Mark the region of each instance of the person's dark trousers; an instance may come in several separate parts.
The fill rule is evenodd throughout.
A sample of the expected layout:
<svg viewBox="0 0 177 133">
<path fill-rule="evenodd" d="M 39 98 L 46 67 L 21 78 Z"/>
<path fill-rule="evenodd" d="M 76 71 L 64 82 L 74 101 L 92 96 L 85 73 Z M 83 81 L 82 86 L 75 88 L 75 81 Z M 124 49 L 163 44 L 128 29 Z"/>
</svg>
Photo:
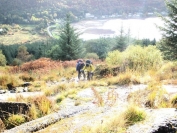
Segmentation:
<svg viewBox="0 0 177 133">
<path fill-rule="evenodd" d="M 84 71 L 80 71 L 79 69 L 78 73 L 78 77 L 79 81 L 82 73 L 83 75 L 85 80 L 85 75 Z"/>
<path fill-rule="evenodd" d="M 91 72 L 87 72 L 87 80 L 92 80 L 93 77 L 93 73 Z"/>
</svg>

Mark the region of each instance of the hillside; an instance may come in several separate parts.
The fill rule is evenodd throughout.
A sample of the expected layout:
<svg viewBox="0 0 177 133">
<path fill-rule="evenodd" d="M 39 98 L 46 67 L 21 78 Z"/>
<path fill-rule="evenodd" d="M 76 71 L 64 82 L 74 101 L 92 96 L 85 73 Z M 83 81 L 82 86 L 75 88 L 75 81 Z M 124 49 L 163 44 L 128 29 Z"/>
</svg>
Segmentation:
<svg viewBox="0 0 177 133">
<path fill-rule="evenodd" d="M 19 104 L 20 103 L 31 103 L 31 109 L 29 115 L 21 115 L 27 118 L 25 122 L 17 125 L 13 124 L 16 120 L 8 119 L 10 124 L 5 123 L 8 128 L 6 129 L 2 129 L 0 124 L 0 132 L 6 130 L 2 133 L 27 133 L 25 132 L 34 133 L 47 133 L 45 132 L 54 133 L 100 133 L 100 128 L 103 133 L 161 133 L 165 130 L 169 130 L 170 133 L 176 133 L 176 103 L 177 96 L 176 75 L 176 64 L 174 67 L 163 65 L 167 67 L 161 76 L 159 75 L 160 69 L 153 72 L 148 71 L 145 75 L 139 76 L 132 71 L 128 71 L 121 73 L 117 76 L 108 76 L 100 78 L 96 78 L 96 70 L 93 81 L 82 80 L 78 81 L 76 72 L 75 71 L 75 65 L 76 61 L 67 61 L 65 62 L 55 61 L 45 58 L 38 60 L 26 63 L 19 67 L 17 66 L 9 68 L 11 74 L 18 76 L 25 80 L 30 79 L 34 80 L 24 83 L 30 83 L 25 92 L 20 90 L 25 88 L 23 87 L 16 87 L 15 91 L 3 90 L 0 91 L 4 93 L 0 95 L 1 101 L 9 103 L 12 102 Z M 8 77 L 4 78 L 6 84 L 11 75 L 1 68 L 1 75 L 8 75 Z M 166 75 L 166 81 L 164 76 L 160 81 L 155 81 L 164 75 Z M 95 66 L 101 65 L 99 62 L 94 62 Z M 165 124 L 169 125 L 161 128 L 159 128 Z M 21 79 L 12 79 L 13 82 Z M 130 117 L 129 113 L 135 116 L 134 117 Z M 105 69 L 98 69 L 104 71 L 105 73 Z M 101 71 L 97 74 L 101 75 Z M 173 125 L 172 120 L 175 126 L 171 127 Z M 103 61 L 102 65 L 105 65 Z M 29 72 L 31 69 L 30 73 L 24 73 Z"/>
<path fill-rule="evenodd" d="M 28 0 L 24 1 L 18 0 L 10 0 L 12 1 L 1 0 L 0 3 L 0 23 L 5 24 L 17 23 L 18 25 L 19 23 L 26 24 L 35 24 L 43 22 L 50 21 L 56 18 L 63 18 L 67 12 L 72 12 L 74 17 L 77 18 L 83 18 L 85 15 L 85 13 L 89 13 L 93 14 L 98 17 L 102 15 L 122 14 L 135 13 L 140 12 L 144 14 L 148 12 L 161 12 L 165 10 L 165 6 L 163 1 L 159 0 L 150 0 L 152 1 L 144 0 L 123 0 L 125 1 L 119 0 L 77 0 L 73 1 L 67 0 Z"/>
</svg>

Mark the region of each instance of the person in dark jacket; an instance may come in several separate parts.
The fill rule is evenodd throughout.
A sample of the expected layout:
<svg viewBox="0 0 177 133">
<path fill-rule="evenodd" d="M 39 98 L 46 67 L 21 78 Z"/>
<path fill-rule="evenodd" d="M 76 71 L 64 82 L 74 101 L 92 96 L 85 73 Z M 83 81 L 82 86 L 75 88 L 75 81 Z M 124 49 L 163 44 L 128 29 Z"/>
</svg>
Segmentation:
<svg viewBox="0 0 177 133">
<path fill-rule="evenodd" d="M 85 64 L 82 60 L 78 60 L 77 63 L 76 67 L 76 71 L 78 71 L 78 77 L 79 81 L 82 73 L 84 77 L 85 80 L 85 75 L 84 71 L 80 71 L 84 68 Z"/>
</svg>

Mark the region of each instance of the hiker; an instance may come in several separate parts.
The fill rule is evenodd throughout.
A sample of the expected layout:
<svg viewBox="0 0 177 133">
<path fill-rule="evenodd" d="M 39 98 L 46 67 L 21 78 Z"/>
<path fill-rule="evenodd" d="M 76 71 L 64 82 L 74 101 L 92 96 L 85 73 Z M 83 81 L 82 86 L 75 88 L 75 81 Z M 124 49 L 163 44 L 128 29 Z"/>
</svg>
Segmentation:
<svg viewBox="0 0 177 133">
<path fill-rule="evenodd" d="M 91 80 L 93 76 L 93 74 L 94 68 L 92 63 L 89 59 L 88 61 L 87 59 L 86 64 L 81 71 L 87 71 L 87 80 Z"/>
<path fill-rule="evenodd" d="M 78 70 L 78 77 L 79 81 L 82 73 L 83 75 L 85 80 L 85 75 L 84 71 L 81 71 L 85 65 L 83 61 L 83 59 L 82 61 L 81 59 L 77 61 L 76 70 L 77 72 Z"/>
</svg>

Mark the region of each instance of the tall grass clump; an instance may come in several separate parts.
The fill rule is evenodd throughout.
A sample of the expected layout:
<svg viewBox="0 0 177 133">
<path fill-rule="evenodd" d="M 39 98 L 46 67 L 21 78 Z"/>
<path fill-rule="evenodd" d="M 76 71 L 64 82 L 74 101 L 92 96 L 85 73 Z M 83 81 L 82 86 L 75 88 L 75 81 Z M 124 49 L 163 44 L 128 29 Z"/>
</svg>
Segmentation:
<svg viewBox="0 0 177 133">
<path fill-rule="evenodd" d="M 144 89 L 143 89 L 130 93 L 128 97 L 128 101 L 133 103 L 139 106 L 147 107 L 152 108 L 166 108 L 170 106 L 169 96 L 165 89 L 162 86 L 159 82 L 153 82 L 149 83 L 147 87 Z"/>
<path fill-rule="evenodd" d="M 138 122 L 145 120 L 146 116 L 146 115 L 145 111 L 140 108 L 139 108 L 136 106 L 131 105 L 122 112 L 116 113 L 112 115 L 112 116 L 108 118 L 107 116 L 106 121 L 103 119 L 101 123 L 96 123 L 91 127 L 86 126 L 82 128 L 82 129 L 81 133 L 125 133 L 128 126 L 129 126 Z"/>
<path fill-rule="evenodd" d="M 31 99 L 29 99 L 30 102 L 35 105 L 35 107 L 33 107 L 34 110 L 36 106 L 36 108 L 37 112 L 37 117 L 41 117 L 46 115 L 50 113 L 51 113 L 54 108 L 54 106 L 52 102 L 53 101 L 51 101 L 45 96 L 37 96 L 39 97 L 35 97 Z M 33 116 L 35 117 L 35 112 L 33 112 Z"/>
<path fill-rule="evenodd" d="M 177 95 L 175 93 L 175 95 L 171 97 L 170 101 L 170 105 L 172 105 L 169 107 L 176 108 L 177 108 Z"/>
<path fill-rule="evenodd" d="M 173 78 L 173 71 L 174 63 L 172 62 L 165 62 L 159 70 L 157 71 L 156 76 L 156 80 L 161 81 L 161 80 L 165 80 Z"/>
<path fill-rule="evenodd" d="M 6 74 L 1 74 L 0 77 L 0 84 L 1 88 L 6 89 L 8 88 L 8 86 L 16 87 L 17 86 L 21 83 L 21 80 L 17 77 L 12 75 Z"/>
<path fill-rule="evenodd" d="M 130 105 L 124 113 L 125 117 L 125 118 L 127 121 L 127 125 L 132 125 L 138 122 L 145 120 L 146 116 L 146 115 L 145 111 L 144 111 L 138 107 L 133 105 Z"/>
<path fill-rule="evenodd" d="M 6 127 L 7 129 L 12 128 L 16 126 L 22 125 L 21 124 L 26 122 L 26 120 L 24 116 L 19 114 L 14 115 L 13 113 L 9 118 L 8 116 L 8 118 L 5 122 Z"/>
<path fill-rule="evenodd" d="M 130 71 L 128 70 L 125 72 L 120 73 L 118 77 L 112 77 L 107 79 L 107 84 L 110 85 L 116 85 L 114 84 L 121 85 L 125 85 L 136 84 L 140 84 L 141 82 L 140 83 L 140 78 L 138 74 L 135 73 L 137 72 Z"/>
<path fill-rule="evenodd" d="M 154 83 L 150 83 L 147 88 L 148 92 L 149 90 L 150 92 L 147 96 L 148 100 L 147 104 L 152 108 L 165 108 L 169 106 L 168 95 L 166 91 L 162 86 L 162 85 L 156 82 Z"/>
</svg>

